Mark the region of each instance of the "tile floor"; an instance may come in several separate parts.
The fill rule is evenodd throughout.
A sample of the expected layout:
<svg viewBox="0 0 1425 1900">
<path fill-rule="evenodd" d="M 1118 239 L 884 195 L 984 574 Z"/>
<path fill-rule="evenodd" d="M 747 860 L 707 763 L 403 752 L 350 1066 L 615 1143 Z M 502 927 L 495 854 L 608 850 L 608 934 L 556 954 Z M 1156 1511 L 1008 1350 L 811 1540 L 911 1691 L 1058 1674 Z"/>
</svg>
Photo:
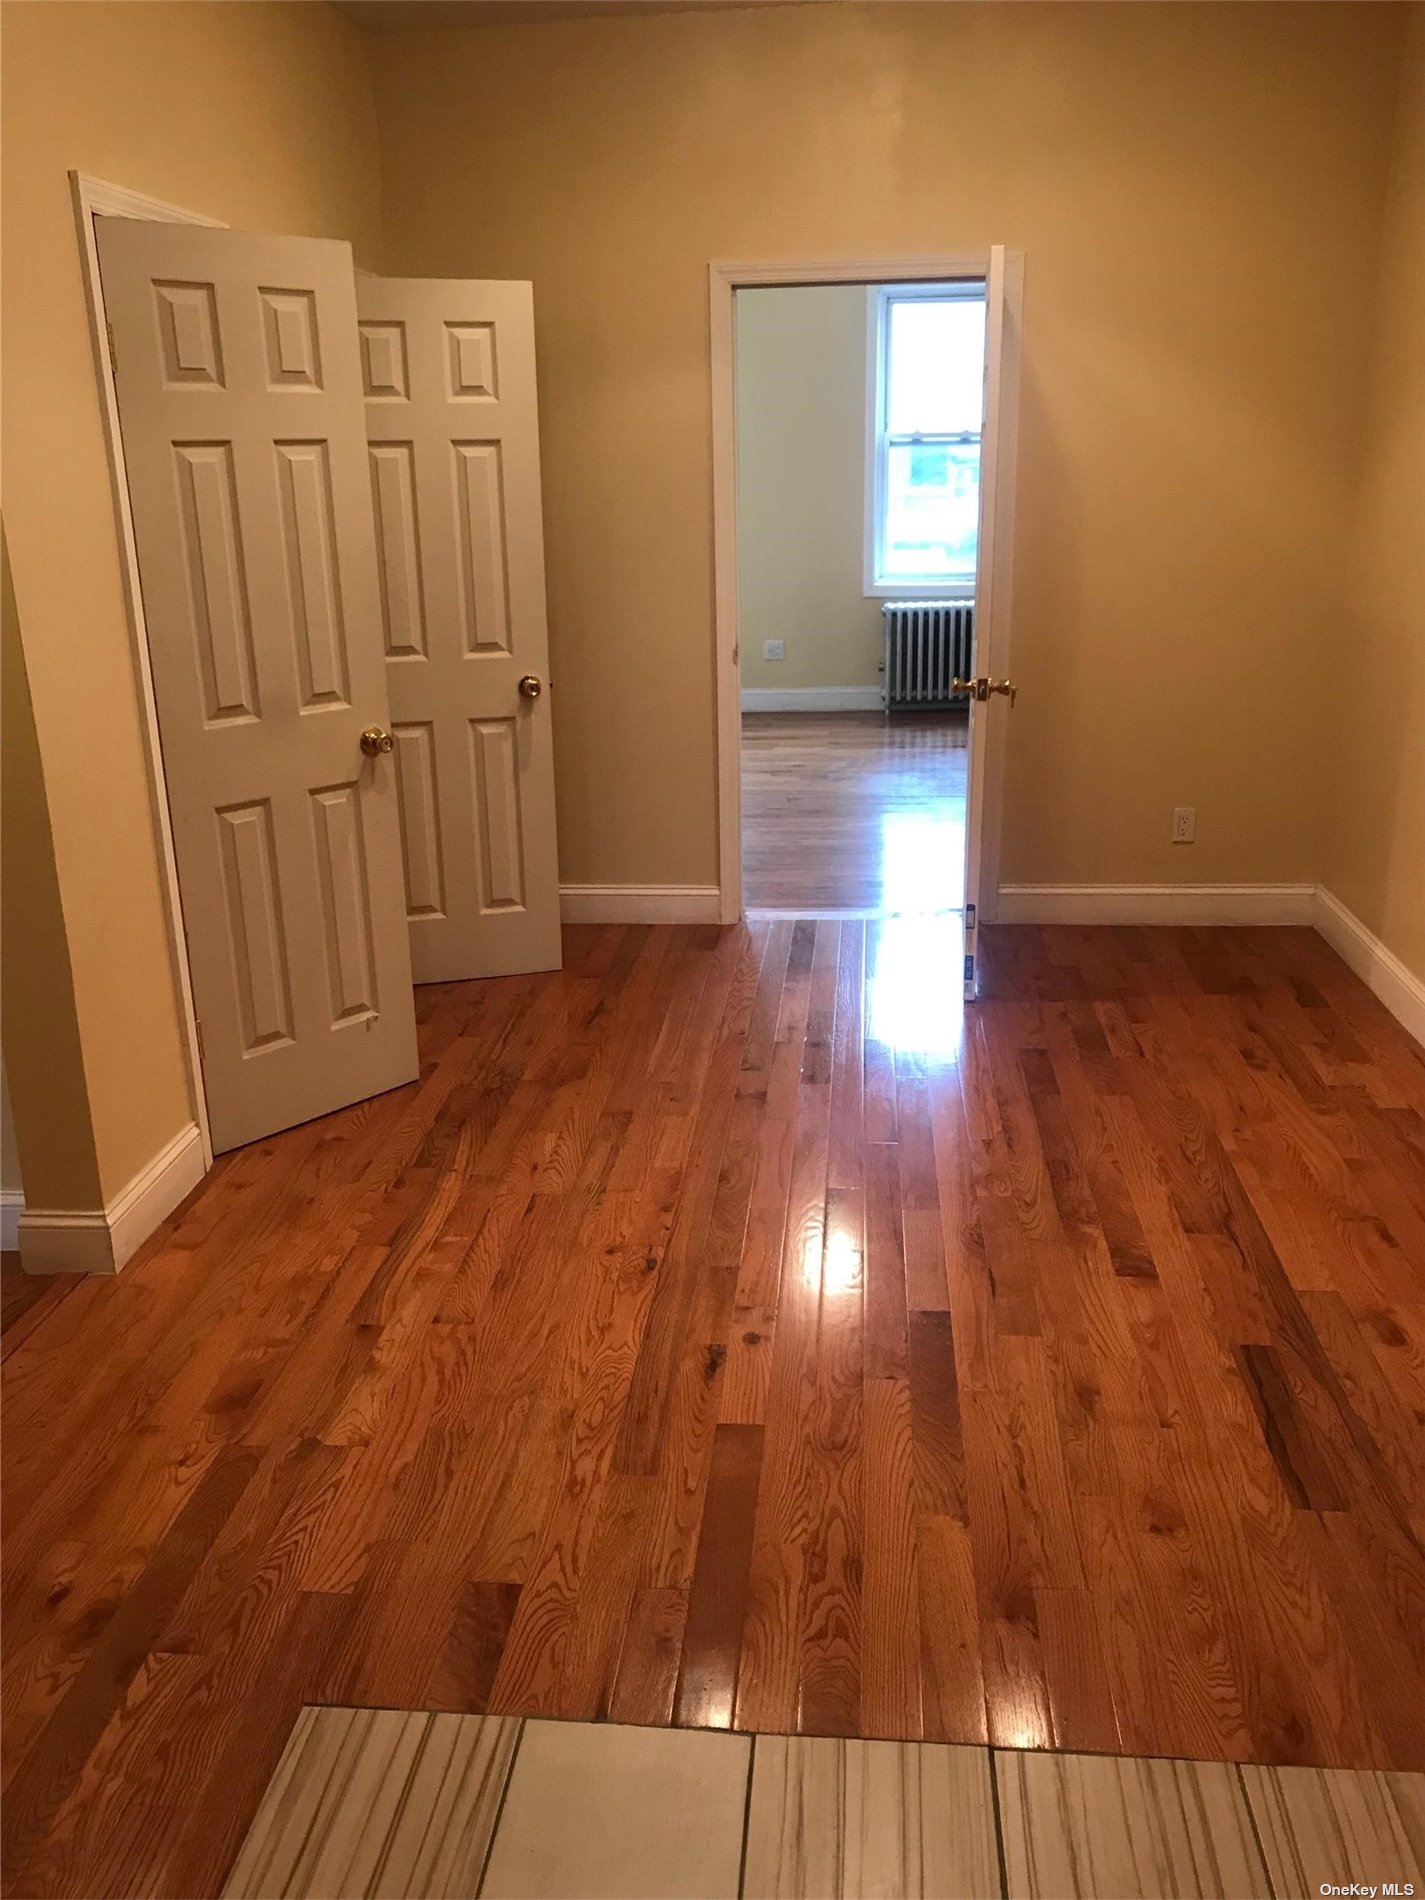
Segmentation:
<svg viewBox="0 0 1425 1900">
<path fill-rule="evenodd" d="M 1341 1889 L 1376 1900 L 1425 1892 L 1425 1774 L 1290 1768 L 672 1729 L 310 1706 L 301 1715 L 223 1890 L 230 1900 L 349 1900 L 380 1895 L 385 1900 L 710 1900 L 936 1896 L 938 1900 L 1151 1900 L 1303 1900 Z"/>
</svg>

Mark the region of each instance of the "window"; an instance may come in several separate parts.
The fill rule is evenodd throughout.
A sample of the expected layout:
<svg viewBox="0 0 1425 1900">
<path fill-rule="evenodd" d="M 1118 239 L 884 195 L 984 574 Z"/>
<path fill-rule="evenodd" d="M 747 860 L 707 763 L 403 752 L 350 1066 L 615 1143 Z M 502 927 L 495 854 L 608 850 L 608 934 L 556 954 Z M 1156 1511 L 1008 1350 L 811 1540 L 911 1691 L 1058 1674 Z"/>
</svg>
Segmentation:
<svg viewBox="0 0 1425 1900">
<path fill-rule="evenodd" d="M 867 594 L 965 596 L 973 593 L 977 548 L 986 310 L 983 281 L 882 287 L 871 292 L 867 510 L 866 587 Z"/>
</svg>

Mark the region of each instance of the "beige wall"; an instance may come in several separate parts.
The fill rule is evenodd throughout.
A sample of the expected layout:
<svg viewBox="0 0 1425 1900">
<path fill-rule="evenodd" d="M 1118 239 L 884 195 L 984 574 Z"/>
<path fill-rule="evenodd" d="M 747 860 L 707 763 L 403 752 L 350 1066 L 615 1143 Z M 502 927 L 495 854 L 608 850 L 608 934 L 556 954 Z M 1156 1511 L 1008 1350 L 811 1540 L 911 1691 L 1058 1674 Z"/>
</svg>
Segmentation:
<svg viewBox="0 0 1425 1900">
<path fill-rule="evenodd" d="M 0 855 L 0 914 L 5 932 L 0 954 L 0 1034 L 3 1038 L 7 1084 L 20 1109 L 14 1129 L 20 1172 L 31 1208 L 92 1208 L 100 1202 L 99 1174 L 75 1004 L 73 978 L 53 852 L 48 804 L 20 638 L 6 540 L 0 540 L 0 802 L 5 830 Z"/>
<path fill-rule="evenodd" d="M 322 4 L 12 2 L 4 7 L 5 510 L 15 590 L 5 596 L 5 1048 L 27 1190 L 34 1205 L 82 1207 L 113 1196 L 188 1119 L 107 476 L 66 175 L 71 166 L 245 226 L 351 237 L 366 262 L 381 260 L 383 190 L 391 268 L 534 278 L 540 346 L 563 873 L 572 882 L 705 883 L 716 877 L 706 267 L 710 257 L 1023 249 L 1028 265 L 1014 660 L 1023 693 L 1011 727 L 1003 873 L 1012 880 L 1314 879 L 1335 808 L 1335 887 L 1409 959 L 1419 958 L 1419 620 L 1410 557 L 1409 347 L 1420 295 L 1408 237 L 1420 166 L 1399 143 L 1387 245 L 1381 235 L 1404 9 L 1373 6 L 834 5 L 363 36 Z M 1165 843 L 1170 806 L 1197 803 L 1200 842 L 1189 851 Z M 1341 627 L 1366 685 L 1342 717 Z M 1365 432 L 1365 368 L 1374 342 L 1378 369 Z M 1367 505 L 1353 518 L 1354 482 L 1364 468 Z"/>
<path fill-rule="evenodd" d="M 736 297 L 739 600 L 742 685 L 748 689 L 881 687 L 882 623 L 879 600 L 865 598 L 863 561 L 866 445 L 867 291 L 857 285 L 742 290 Z M 787 655 L 781 663 L 763 659 L 763 641 L 783 638 Z"/>
<path fill-rule="evenodd" d="M 1013 881 L 1308 880 L 1320 871 L 1327 654 L 1339 620 L 1348 497 L 1401 11 L 1367 5 L 1043 6 L 1031 4 L 791 7 L 388 35 L 376 50 L 393 268 L 534 279 L 540 365 L 563 876 L 576 881 L 711 883 L 715 876 L 707 279 L 709 258 L 967 252 L 1002 241 L 1028 258 L 1013 659 L 1022 694 L 1010 727 L 1002 874 Z M 1198 806 L 1198 844 L 1168 844 L 1171 807 Z"/>
<path fill-rule="evenodd" d="M 22 1192 L 22 1175 L 14 1131 L 7 1079 L 0 1062 L 0 1193 L 10 1194 Z"/>
<path fill-rule="evenodd" d="M 1326 882 L 1339 898 L 1418 976 L 1425 980 L 1425 13 L 1416 10 L 1400 92 L 1376 312 L 1377 322 L 1358 513 L 1328 739 L 1335 817 Z"/>
<path fill-rule="evenodd" d="M 71 1150 L 42 1184 L 30 1167 L 29 1130 L 50 1112 L 32 1090 L 62 1029 L 48 1012 L 6 1021 L 6 1054 L 30 1199 L 41 1206 L 92 1206 L 94 1156 L 104 1198 L 111 1198 L 190 1118 L 160 898 L 159 870 L 141 749 L 139 717 L 67 172 L 72 167 L 242 226 L 352 238 L 367 261 L 379 261 L 380 199 L 373 100 L 361 33 L 325 6 L 306 4 L 83 4 L 35 0 L 3 7 L 4 512 L 46 800 L 6 802 L 6 857 L 19 852 L 43 883 L 43 859 L 62 898 L 60 929 L 70 967 L 90 1131 L 88 1170 Z M 15 982 L 54 948 L 6 906 L 4 956 Z"/>
</svg>

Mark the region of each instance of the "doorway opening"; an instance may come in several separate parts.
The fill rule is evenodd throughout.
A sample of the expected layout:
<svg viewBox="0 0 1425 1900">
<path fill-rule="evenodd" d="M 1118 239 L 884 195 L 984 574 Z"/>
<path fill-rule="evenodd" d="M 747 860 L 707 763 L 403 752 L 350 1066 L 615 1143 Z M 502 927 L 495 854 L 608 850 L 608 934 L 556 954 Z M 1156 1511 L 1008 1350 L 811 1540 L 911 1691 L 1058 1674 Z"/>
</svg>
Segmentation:
<svg viewBox="0 0 1425 1900">
<path fill-rule="evenodd" d="M 722 914 L 881 919 L 937 917 L 964 929 L 967 985 L 973 987 L 974 928 L 995 887 L 1002 721 L 985 718 L 993 694 L 1013 695 L 1005 674 L 1017 322 L 1021 261 L 997 248 L 978 257 L 853 265 L 713 265 L 712 286 Z"/>
<path fill-rule="evenodd" d="M 869 917 L 959 912 L 964 904 L 968 679 L 974 674 L 974 605 L 985 356 L 985 280 L 751 287 L 735 293 L 736 399 L 744 905 L 748 911 Z"/>
</svg>

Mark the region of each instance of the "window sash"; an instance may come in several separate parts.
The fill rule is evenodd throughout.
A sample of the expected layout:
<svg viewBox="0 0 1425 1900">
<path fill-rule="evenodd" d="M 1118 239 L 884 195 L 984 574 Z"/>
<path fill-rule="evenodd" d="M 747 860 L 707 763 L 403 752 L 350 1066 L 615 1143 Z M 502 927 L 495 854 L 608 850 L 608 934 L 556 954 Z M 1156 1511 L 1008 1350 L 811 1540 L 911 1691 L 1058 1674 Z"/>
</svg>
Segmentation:
<svg viewBox="0 0 1425 1900">
<path fill-rule="evenodd" d="M 982 432 L 928 433 L 891 433 L 882 431 L 877 440 L 876 516 L 872 526 L 872 582 L 878 589 L 930 589 L 950 597 L 968 598 L 974 590 L 974 572 L 954 571 L 940 567 L 911 571 L 890 569 L 887 544 L 891 513 L 889 472 L 892 453 L 897 448 L 932 447 L 982 447 Z"/>
<path fill-rule="evenodd" d="M 982 447 L 982 431 L 935 432 L 889 431 L 892 308 L 898 301 L 925 300 L 985 299 L 986 286 L 982 279 L 960 283 L 917 286 L 878 287 L 874 301 L 875 380 L 868 401 L 873 438 L 868 479 L 867 592 L 892 593 L 900 589 L 964 599 L 973 593 L 974 577 L 937 571 L 916 576 L 888 573 L 886 565 L 886 538 L 889 509 L 889 463 L 892 449 L 911 446 Z"/>
<path fill-rule="evenodd" d="M 965 548 L 965 522 L 958 481 L 951 470 L 919 491 L 913 471 L 919 452 L 954 459 L 961 467 L 974 466 L 977 484 L 981 437 L 970 431 L 929 435 L 918 432 L 886 436 L 875 578 L 884 587 L 922 587 L 942 590 L 953 597 L 973 593 L 976 572 L 972 546 Z M 899 479 L 891 480 L 891 469 L 900 460 Z"/>
<path fill-rule="evenodd" d="M 973 432 L 939 433 L 916 432 L 898 433 L 883 432 L 880 438 L 883 448 L 887 451 L 892 447 L 919 446 L 982 446 L 982 431 Z"/>
</svg>

